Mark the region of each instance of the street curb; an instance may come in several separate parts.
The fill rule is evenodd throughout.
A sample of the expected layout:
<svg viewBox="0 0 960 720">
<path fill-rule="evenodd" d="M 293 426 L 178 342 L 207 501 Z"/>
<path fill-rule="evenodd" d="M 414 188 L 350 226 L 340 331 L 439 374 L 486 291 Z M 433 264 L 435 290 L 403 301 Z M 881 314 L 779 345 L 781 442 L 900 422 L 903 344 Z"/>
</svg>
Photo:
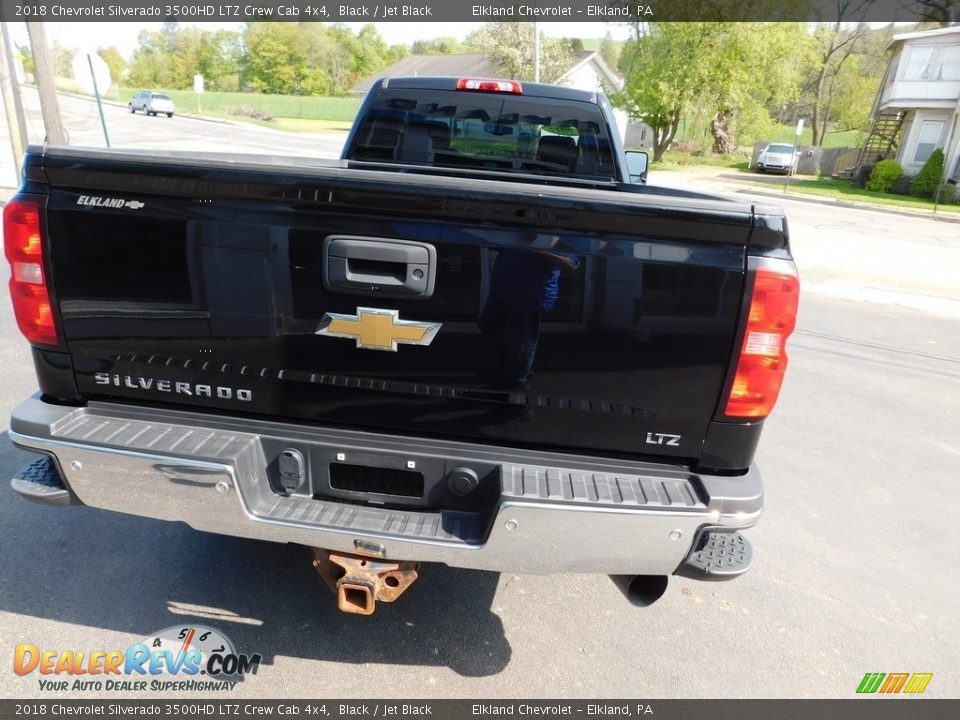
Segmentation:
<svg viewBox="0 0 960 720">
<path fill-rule="evenodd" d="M 768 197 L 820 204 L 828 204 L 844 208 L 868 210 L 907 217 L 930 219 L 943 222 L 960 223 L 960 213 L 956 218 L 930 212 L 919 212 L 866 203 L 861 203 L 835 199 L 823 196 L 815 196 L 811 195 L 803 196 L 793 193 L 772 192 L 768 190 L 759 190 L 747 187 L 735 191 L 739 193 L 748 193 Z M 725 179 L 730 179 L 739 183 L 751 182 L 742 180 L 718 176 Z"/>
</svg>

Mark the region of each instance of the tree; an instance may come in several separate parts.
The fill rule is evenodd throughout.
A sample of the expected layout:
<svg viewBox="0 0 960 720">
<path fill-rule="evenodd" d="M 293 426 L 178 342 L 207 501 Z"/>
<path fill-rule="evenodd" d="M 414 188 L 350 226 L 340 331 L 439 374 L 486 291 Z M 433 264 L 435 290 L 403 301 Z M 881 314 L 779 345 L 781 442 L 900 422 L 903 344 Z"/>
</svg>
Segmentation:
<svg viewBox="0 0 960 720">
<path fill-rule="evenodd" d="M 873 106 L 884 72 L 887 61 L 882 52 L 878 57 L 862 54 L 857 54 L 850 57 L 835 78 L 832 89 L 831 113 L 827 117 L 827 122 L 833 124 L 834 129 L 842 131 L 853 130 L 866 131 L 869 126 Z M 829 124 L 825 129 L 829 132 Z"/>
<path fill-rule="evenodd" d="M 843 19 L 862 17 L 867 7 L 861 2 L 843 0 L 840 9 L 840 20 L 816 24 L 808 40 L 810 48 L 808 65 L 805 70 L 807 76 L 798 110 L 811 119 L 812 144 L 821 147 L 832 124 L 847 129 L 866 129 L 875 97 L 887 65 L 886 49 L 893 32 L 891 26 L 872 31 L 866 23 L 853 24 Z"/>
<path fill-rule="evenodd" d="M 57 43 L 53 43 L 50 49 L 53 62 L 54 72 L 56 77 L 73 78 L 73 59 L 77 52 L 77 48 L 69 48 L 62 46 Z"/>
<path fill-rule="evenodd" d="M 296 25 L 291 23 L 272 22 L 268 23 L 249 23 L 244 32 L 244 45 L 246 49 L 242 72 L 243 84 L 254 92 L 277 94 L 302 94 L 304 90 L 304 80 L 308 73 L 307 58 L 310 47 Z M 317 77 L 313 77 L 309 84 L 312 89 L 319 90 Z"/>
<path fill-rule="evenodd" d="M 710 126 L 714 153 L 731 154 L 739 145 L 736 132 L 770 126 L 770 116 L 767 108 L 795 100 L 799 95 L 801 86 L 800 59 L 804 54 L 806 36 L 804 27 L 797 23 L 733 23 L 716 23 L 702 49 L 702 60 L 706 62 L 703 76 L 705 83 L 699 94 L 699 103 L 713 111 Z"/>
<path fill-rule="evenodd" d="M 212 91 L 239 91 L 240 64 L 242 57 L 242 44 L 240 34 L 234 31 L 220 30 L 213 33 L 205 32 L 201 35 L 197 49 L 195 72 L 203 75 L 206 88 Z"/>
<path fill-rule="evenodd" d="M 623 89 L 613 96 L 614 104 L 628 111 L 631 116 L 640 118 L 653 129 L 654 160 L 658 161 L 675 136 L 682 117 L 694 108 L 706 111 L 715 153 L 730 154 L 738 147 L 737 131 L 752 138 L 764 132 L 772 124 L 767 107 L 794 100 L 799 94 L 801 82 L 799 57 L 804 53 L 805 26 L 795 23 L 701 22 L 677 22 L 673 23 L 642 23 L 634 26 L 634 38 L 625 45 L 619 64 L 626 80 Z"/>
<path fill-rule="evenodd" d="M 442 37 L 429 40 L 418 40 L 413 43 L 411 49 L 411 54 L 422 55 L 455 54 L 462 54 L 468 52 L 469 48 L 464 43 L 453 37 Z"/>
<path fill-rule="evenodd" d="M 833 100 L 833 91 L 844 65 L 854 52 L 867 29 L 866 23 L 860 23 L 853 29 L 843 29 L 842 21 L 838 18 L 832 26 L 819 25 L 813 36 L 817 46 L 818 66 L 813 76 L 813 98 L 811 118 L 812 143 L 818 147 L 822 146 Z"/>
<path fill-rule="evenodd" d="M 389 47 L 372 24 L 365 25 L 356 36 L 345 26 L 307 22 L 303 23 L 250 23 L 244 32 L 243 43 L 246 50 L 243 61 L 242 82 L 245 87 L 256 92 L 302 95 L 344 94 L 360 81 L 403 57 L 405 49 L 399 46 Z"/>
<path fill-rule="evenodd" d="M 906 9 L 914 11 L 922 20 L 935 22 L 942 26 L 960 23 L 960 5 L 954 0 L 901 0 L 900 4 Z"/>
<path fill-rule="evenodd" d="M 619 65 L 625 76 L 623 89 L 612 96 L 613 103 L 626 111 L 632 117 L 642 119 L 653 131 L 654 162 L 658 162 L 675 137 L 681 118 L 704 88 L 708 68 L 701 55 L 713 32 L 711 23 L 639 23 L 634 26 L 634 38 L 625 44 Z"/>
<path fill-rule="evenodd" d="M 34 75 L 35 71 L 35 67 L 31 49 L 29 45 L 16 45 L 16 56 L 20 61 L 26 74 Z"/>
<path fill-rule="evenodd" d="M 72 61 L 77 52 L 76 48 L 67 48 L 54 42 L 50 47 L 50 54 L 55 76 L 69 78 L 73 77 Z M 31 47 L 27 45 L 16 45 L 16 54 L 23 66 L 24 72 L 32 75 L 36 72 Z"/>
<path fill-rule="evenodd" d="M 249 90 L 255 92 L 301 95 L 343 94 L 364 77 L 401 58 L 406 50 L 401 46 L 387 46 L 373 25 L 364 26 L 355 36 L 347 27 L 320 23 L 248 23 L 242 34 L 231 30 L 208 31 L 195 27 L 181 27 L 169 21 L 157 32 L 142 31 L 130 65 L 129 78 L 137 86 L 187 90 L 192 87 L 194 74 L 203 74 L 207 89 L 222 91 Z"/>
<path fill-rule="evenodd" d="M 119 86 L 123 81 L 126 71 L 127 63 L 116 47 L 98 48 L 97 53 L 106 64 L 109 69 L 112 82 Z M 106 90 L 106 87 L 101 90 Z"/>
<path fill-rule="evenodd" d="M 609 30 L 599 44 L 599 52 L 604 61 L 615 73 L 618 69 L 622 48 L 622 44 L 613 39 Z"/>
<path fill-rule="evenodd" d="M 534 27 L 532 23 L 513 22 L 487 23 L 467 37 L 467 44 L 489 58 L 499 76 L 520 80 L 534 80 Z M 548 83 L 556 81 L 575 64 L 576 59 L 568 40 L 546 38 L 541 34 L 540 69 L 540 81 Z"/>
<path fill-rule="evenodd" d="M 938 190 L 943 177 L 944 159 L 943 149 L 935 148 L 913 181 L 910 188 L 910 194 L 917 197 L 932 198 Z"/>
</svg>

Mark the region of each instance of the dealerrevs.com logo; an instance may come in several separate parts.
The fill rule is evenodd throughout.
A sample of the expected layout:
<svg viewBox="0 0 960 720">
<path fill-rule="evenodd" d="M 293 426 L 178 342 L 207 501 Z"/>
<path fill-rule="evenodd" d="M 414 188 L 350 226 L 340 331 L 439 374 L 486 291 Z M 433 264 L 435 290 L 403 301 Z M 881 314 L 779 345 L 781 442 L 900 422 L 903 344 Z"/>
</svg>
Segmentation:
<svg viewBox="0 0 960 720">
<path fill-rule="evenodd" d="M 37 675 L 40 690 L 69 692 L 84 691 L 230 691 L 244 675 L 257 673 L 262 657 L 258 654 L 239 654 L 230 640 L 221 632 L 204 625 L 170 627 L 153 634 L 123 650 L 68 650 L 45 649 L 31 643 L 19 643 L 14 650 L 14 672 L 22 677 Z"/>
</svg>

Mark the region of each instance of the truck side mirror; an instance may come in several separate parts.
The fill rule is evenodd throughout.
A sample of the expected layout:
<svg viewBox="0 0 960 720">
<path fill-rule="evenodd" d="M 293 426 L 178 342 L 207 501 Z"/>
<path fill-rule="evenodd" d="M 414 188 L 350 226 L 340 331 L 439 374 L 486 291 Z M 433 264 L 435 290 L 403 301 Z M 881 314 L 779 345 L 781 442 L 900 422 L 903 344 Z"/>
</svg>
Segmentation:
<svg viewBox="0 0 960 720">
<path fill-rule="evenodd" d="M 626 151 L 627 167 L 627 172 L 629 177 L 629 181 L 634 184 L 646 184 L 649 161 L 648 153 L 644 151 Z"/>
</svg>

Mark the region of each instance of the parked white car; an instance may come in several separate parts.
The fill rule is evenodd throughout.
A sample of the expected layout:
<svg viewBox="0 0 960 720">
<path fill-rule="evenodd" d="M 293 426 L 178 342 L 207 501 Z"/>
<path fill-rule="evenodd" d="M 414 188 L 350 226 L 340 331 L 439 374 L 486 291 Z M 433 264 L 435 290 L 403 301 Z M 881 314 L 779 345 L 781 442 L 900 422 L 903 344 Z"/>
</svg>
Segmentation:
<svg viewBox="0 0 960 720">
<path fill-rule="evenodd" d="M 130 113 L 134 113 L 138 110 L 148 115 L 166 114 L 171 119 L 175 113 L 175 108 L 172 99 L 166 94 L 144 91 L 139 93 L 131 99 L 128 105 Z"/>
<path fill-rule="evenodd" d="M 772 172 L 779 172 L 791 175 L 796 173 L 801 153 L 794 151 L 793 145 L 785 143 L 770 143 L 763 149 L 758 157 L 756 168 L 757 173 Z"/>
</svg>

